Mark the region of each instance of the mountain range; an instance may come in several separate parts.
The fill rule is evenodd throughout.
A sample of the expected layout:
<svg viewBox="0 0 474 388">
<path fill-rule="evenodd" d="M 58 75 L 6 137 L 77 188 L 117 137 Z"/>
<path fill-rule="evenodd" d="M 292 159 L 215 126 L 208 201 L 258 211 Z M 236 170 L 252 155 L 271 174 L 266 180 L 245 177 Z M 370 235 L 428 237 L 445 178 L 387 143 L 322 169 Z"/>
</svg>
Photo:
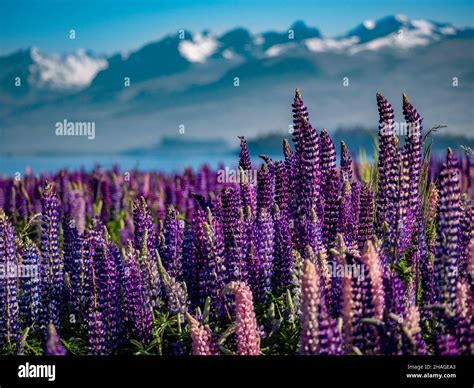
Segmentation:
<svg viewBox="0 0 474 388">
<path fill-rule="evenodd" d="M 0 145 L 0 152 L 78 151 L 118 152 L 158 143 L 164 137 L 172 137 L 179 134 L 191 139 L 219 139 L 230 144 L 236 143 L 236 136 L 241 134 L 251 137 L 275 131 L 287 137 L 291 118 L 291 102 L 295 86 L 301 89 L 313 123 L 317 128 L 377 128 L 375 93 L 379 90 L 392 102 L 397 111 L 396 119 L 401 120 L 401 93 L 405 91 L 424 118 L 425 127 L 444 123 L 447 133 L 472 137 L 474 89 L 474 29 L 426 20 L 411 20 L 401 14 L 375 20 L 366 20 L 346 33 L 334 38 L 327 38 L 316 28 L 299 20 L 283 31 L 271 31 L 255 34 L 244 28 L 236 28 L 219 35 L 206 31 L 198 33 L 180 31 L 149 43 L 138 49 L 107 56 L 84 50 L 66 54 L 45 55 L 39 48 L 23 49 L 0 58 L 0 127 L 4 140 Z M 96 138 L 55 136 L 55 123 L 64 121 L 95 122 Z"/>
</svg>

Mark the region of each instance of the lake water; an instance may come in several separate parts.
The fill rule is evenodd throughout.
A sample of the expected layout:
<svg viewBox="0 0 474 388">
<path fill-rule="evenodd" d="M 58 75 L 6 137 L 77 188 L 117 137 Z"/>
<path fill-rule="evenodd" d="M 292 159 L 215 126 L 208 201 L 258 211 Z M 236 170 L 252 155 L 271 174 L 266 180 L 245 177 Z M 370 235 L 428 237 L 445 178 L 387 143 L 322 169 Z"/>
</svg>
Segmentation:
<svg viewBox="0 0 474 388">
<path fill-rule="evenodd" d="M 208 154 L 181 153 L 162 155 L 146 155 L 142 156 L 130 155 L 81 155 L 59 156 L 0 156 L 0 175 L 7 175 L 11 176 L 17 172 L 23 173 L 27 167 L 32 169 L 35 174 L 44 173 L 51 173 L 66 168 L 70 170 L 83 168 L 90 171 L 97 164 L 106 169 L 110 168 L 114 165 L 118 165 L 122 171 L 137 169 L 150 171 L 177 172 L 181 172 L 188 166 L 196 169 L 207 163 L 211 168 L 216 168 L 221 164 L 230 168 L 236 167 L 238 163 L 238 155 L 229 153 L 223 154 L 218 154 L 214 153 L 210 150 Z M 256 162 L 260 163 L 260 159 L 256 158 Z"/>
</svg>

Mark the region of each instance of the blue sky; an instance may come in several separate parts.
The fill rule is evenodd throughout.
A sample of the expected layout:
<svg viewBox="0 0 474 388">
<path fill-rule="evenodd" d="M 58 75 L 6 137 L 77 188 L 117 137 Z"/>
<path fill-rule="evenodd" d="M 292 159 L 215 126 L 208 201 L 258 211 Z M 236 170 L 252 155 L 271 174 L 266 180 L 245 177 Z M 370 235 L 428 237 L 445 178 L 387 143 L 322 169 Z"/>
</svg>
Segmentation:
<svg viewBox="0 0 474 388">
<path fill-rule="evenodd" d="M 301 19 L 310 25 L 318 27 L 325 36 L 334 36 L 345 32 L 365 19 L 375 19 L 391 14 L 404 14 L 411 18 L 423 18 L 450 23 L 460 26 L 474 26 L 474 2 L 470 0 L 302 0 L 295 1 L 265 0 L 218 1 L 214 0 L 75 0 L 0 0 L 0 56 L 23 48 L 34 46 L 45 52 L 66 52 L 81 48 L 89 49 L 102 53 L 110 53 L 138 48 L 145 43 L 183 28 L 193 31 L 208 29 L 218 33 L 237 26 L 247 27 L 255 32 L 271 29 L 284 30 L 295 20 Z M 76 29 L 76 40 L 70 40 L 67 33 L 71 29 Z"/>
</svg>

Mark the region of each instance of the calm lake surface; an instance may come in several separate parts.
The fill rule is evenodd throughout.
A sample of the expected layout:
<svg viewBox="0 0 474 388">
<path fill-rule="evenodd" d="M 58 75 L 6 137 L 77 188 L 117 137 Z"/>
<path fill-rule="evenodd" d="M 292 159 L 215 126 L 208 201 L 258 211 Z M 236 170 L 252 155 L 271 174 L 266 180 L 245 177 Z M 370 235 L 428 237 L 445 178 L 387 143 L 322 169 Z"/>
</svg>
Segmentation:
<svg viewBox="0 0 474 388">
<path fill-rule="evenodd" d="M 163 155 L 147 155 L 141 156 L 133 155 L 96 155 L 46 156 L 0 156 L 0 175 L 6 175 L 10 176 L 18 172 L 23 173 L 26 168 L 31 168 L 35 174 L 56 172 L 60 169 L 68 169 L 70 170 L 79 169 L 92 170 L 97 163 L 105 169 L 108 169 L 117 164 L 122 171 L 137 169 L 149 171 L 161 171 L 169 173 L 174 172 L 181 172 L 188 166 L 196 169 L 205 164 L 213 168 L 217 168 L 221 165 L 233 168 L 237 166 L 238 162 L 238 155 L 229 153 L 223 154 L 214 153 L 210 150 L 207 154 L 180 153 Z M 257 157 L 253 158 L 256 163 L 260 164 L 261 160 Z M 274 158 L 282 158 L 282 155 Z"/>
</svg>

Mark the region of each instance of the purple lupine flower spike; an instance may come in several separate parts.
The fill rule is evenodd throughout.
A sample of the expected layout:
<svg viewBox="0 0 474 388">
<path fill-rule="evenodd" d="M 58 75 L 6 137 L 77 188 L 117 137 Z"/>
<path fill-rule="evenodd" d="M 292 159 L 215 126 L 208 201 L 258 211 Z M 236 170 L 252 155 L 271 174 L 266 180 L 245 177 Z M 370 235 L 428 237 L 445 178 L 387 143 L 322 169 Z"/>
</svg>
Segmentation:
<svg viewBox="0 0 474 388">
<path fill-rule="evenodd" d="M 22 254 L 22 266 L 27 272 L 27 276 L 20 278 L 20 286 L 22 291 L 21 298 L 19 302 L 20 308 L 20 313 L 26 326 L 29 326 L 36 322 L 39 316 L 40 300 L 39 254 L 39 251 L 37 247 L 31 240 L 27 238 Z"/>
<path fill-rule="evenodd" d="M 340 202 L 336 193 L 339 193 L 340 182 L 335 169 L 330 169 L 326 178 L 325 179 L 325 187 L 324 192 L 327 193 L 323 195 L 324 201 L 324 215 L 322 232 L 323 230 L 323 239 L 326 246 L 329 249 L 334 247 L 339 220 L 339 208 Z"/>
<path fill-rule="evenodd" d="M 278 207 L 280 212 L 282 213 L 284 217 L 288 217 L 289 195 L 288 191 L 289 187 L 289 182 L 286 168 L 283 161 L 277 161 L 274 166 L 275 166 L 275 203 Z"/>
<path fill-rule="evenodd" d="M 90 311 L 87 318 L 88 328 L 88 332 L 89 336 L 88 341 L 88 350 L 90 355 L 107 355 L 108 353 L 107 335 L 104 321 L 101 312 L 97 311 Z"/>
<path fill-rule="evenodd" d="M 467 275 L 467 266 L 469 259 L 469 245 L 470 241 L 474 236 L 474 199 L 470 199 L 467 194 L 463 194 L 461 202 L 462 208 L 462 214 L 460 222 L 460 237 L 459 235 L 460 243 L 459 250 L 460 254 L 459 265 L 459 272 L 461 278 L 465 278 Z"/>
<path fill-rule="evenodd" d="M 48 323 L 52 321 L 56 328 L 59 328 L 59 321 L 60 307 L 62 303 L 63 293 L 63 269 L 61 253 L 59 249 L 59 203 L 58 198 L 52 184 L 47 184 L 45 188 L 42 203 L 41 246 L 41 271 L 42 275 L 41 300 L 43 308 L 42 319 L 42 325 L 46 332 Z"/>
<path fill-rule="evenodd" d="M 293 260 L 292 255 L 292 244 L 291 233 L 288 224 L 288 219 L 285 213 L 281 212 L 278 206 L 275 204 L 273 213 L 274 223 L 274 255 L 273 270 L 272 285 L 274 293 L 276 294 L 280 293 L 289 287 L 292 283 Z"/>
<path fill-rule="evenodd" d="M 48 356 L 62 356 L 67 354 L 66 350 L 61 343 L 60 339 L 55 327 L 52 322 L 48 326 L 48 332 L 45 350 L 44 353 Z"/>
<path fill-rule="evenodd" d="M 345 142 L 341 141 L 341 158 L 340 163 L 341 167 L 341 171 L 343 179 L 348 180 L 346 181 L 352 182 L 353 173 L 352 168 L 352 160 L 349 151 L 346 146 Z"/>
<path fill-rule="evenodd" d="M 119 213 L 121 208 L 121 203 L 123 195 L 123 189 L 122 187 L 123 183 L 123 179 L 118 172 L 116 173 L 114 172 L 112 176 L 111 197 L 111 205 L 110 212 L 112 217 L 116 217 Z"/>
<path fill-rule="evenodd" d="M 188 299 L 186 287 L 184 283 L 178 281 L 167 273 L 162 263 L 158 252 L 156 252 L 157 259 L 158 265 L 158 270 L 160 274 L 166 296 L 167 307 L 171 314 L 183 314 L 187 311 L 189 302 Z"/>
<path fill-rule="evenodd" d="M 246 171 L 239 167 L 240 181 L 240 193 L 242 208 L 246 208 L 249 207 L 253 215 L 256 213 L 257 201 L 255 186 L 255 170 Z"/>
<path fill-rule="evenodd" d="M 164 245 L 160 252 L 163 262 L 163 264 L 170 276 L 180 279 L 182 278 L 182 263 L 181 261 L 182 253 L 183 231 L 184 229 L 182 220 L 178 220 L 178 213 L 173 206 L 169 206 L 167 210 L 164 226 Z"/>
<path fill-rule="evenodd" d="M 403 205 L 401 197 L 402 193 L 400 190 L 402 170 L 402 159 L 399 147 L 399 141 L 397 137 L 392 137 L 393 148 L 394 150 L 387 174 L 387 197 L 385 221 L 383 223 L 387 228 L 386 247 L 390 254 L 390 262 L 397 261 L 400 255 L 396 255 L 396 248 L 399 243 L 399 227 L 400 209 Z M 380 205 L 378 203 L 377 208 L 377 212 Z M 380 220 L 377 215 L 375 219 Z"/>
<path fill-rule="evenodd" d="M 220 226 L 216 220 L 209 220 L 210 223 L 204 223 L 204 230 L 203 253 L 205 260 L 199 285 L 203 294 L 210 298 L 211 304 L 216 312 L 221 313 L 224 311 L 224 301 L 222 297 L 222 291 L 225 285 L 224 247 L 221 234 L 219 230 Z"/>
<path fill-rule="evenodd" d="M 311 125 L 308 120 L 304 118 L 302 127 L 304 135 L 304 143 L 301 150 L 300 165 L 300 188 L 301 192 L 299 194 L 300 200 L 299 204 L 303 207 L 302 211 L 309 215 L 313 207 L 317 212 L 318 217 L 321 218 L 323 210 L 320 201 L 320 191 L 319 189 L 321 180 L 320 157 L 320 151 L 319 140 L 316 131 Z"/>
<path fill-rule="evenodd" d="M 373 233 L 374 213 L 374 200 L 373 193 L 370 188 L 367 184 L 362 184 L 361 188 L 360 197 L 358 230 L 357 233 L 359 251 L 362 252 L 364 246 L 367 241 L 372 238 Z"/>
<path fill-rule="evenodd" d="M 69 194 L 69 200 L 70 214 L 75 224 L 75 226 L 80 234 L 83 234 L 85 229 L 86 223 L 85 216 L 86 210 L 86 206 L 83 189 L 80 185 L 74 185 Z"/>
<path fill-rule="evenodd" d="M 193 307 L 196 307 L 201 305 L 199 298 L 200 288 L 198 282 L 200 270 L 200 259 L 198 256 L 197 243 L 195 240 L 195 234 L 192 224 L 187 224 L 184 231 L 183 246 L 183 254 L 182 258 L 183 268 L 183 277 L 187 287 L 190 300 Z M 193 217 L 196 218 L 196 213 Z M 201 210 L 197 211 L 201 213 Z"/>
<path fill-rule="evenodd" d="M 142 287 L 145 304 L 151 309 L 158 306 L 160 301 L 160 281 L 158 267 L 154 257 L 148 249 L 147 240 L 148 242 L 148 232 L 146 229 L 143 239 L 141 249 L 139 252 L 138 259 L 140 269 L 142 276 Z"/>
<path fill-rule="evenodd" d="M 15 247 L 15 237 L 13 228 L 2 209 L 0 209 L 0 266 L 2 270 L 2 276 L 0 276 L 0 348 L 8 346 L 15 345 L 19 339 L 19 308 L 17 300 L 17 281 L 16 277 L 17 267 L 17 255 Z"/>
<path fill-rule="evenodd" d="M 156 236 L 154 232 L 152 216 L 144 197 L 140 197 L 135 200 L 133 204 L 133 213 L 134 235 L 134 245 L 135 249 L 139 250 L 141 248 L 145 231 L 145 229 L 148 233 L 147 243 L 147 247 L 149 252 L 155 252 L 156 246 Z"/>
<path fill-rule="evenodd" d="M 125 310 L 126 320 L 129 331 L 129 335 L 145 344 L 151 339 L 151 313 L 146 304 L 144 298 L 142 291 L 142 283 L 136 251 L 130 243 L 125 253 L 124 262 L 124 277 L 123 282 L 124 292 L 127 296 L 124 301 L 125 303 Z"/>
<path fill-rule="evenodd" d="M 272 202 L 271 191 L 270 187 L 271 183 L 270 175 L 268 166 L 265 162 L 258 171 L 257 180 L 258 183 L 257 188 L 257 212 L 261 212 L 264 209 L 268 211 Z"/>
<path fill-rule="evenodd" d="M 327 309 L 326 304 L 323 303 L 320 307 L 319 316 L 319 332 L 318 339 L 319 347 L 318 354 L 323 355 L 339 355 L 343 354 L 342 347 L 342 336 L 341 332 L 337 326 L 337 321 L 331 318 L 328 313 Z"/>
<path fill-rule="evenodd" d="M 405 316 L 406 307 L 404 303 L 405 287 L 404 283 L 400 279 L 396 274 L 392 272 L 388 277 L 384 278 L 384 284 L 385 300 L 386 308 L 388 312 L 392 312 L 400 317 Z"/>
<path fill-rule="evenodd" d="M 249 269 L 248 274 L 248 278 L 247 280 L 253 294 L 257 296 L 260 291 L 260 262 L 257 251 L 253 241 L 250 241 L 248 250 L 247 259 L 247 264 Z M 254 230 L 254 235 L 256 232 Z"/>
<path fill-rule="evenodd" d="M 296 87 L 294 100 L 292 105 L 293 119 L 293 140 L 295 147 L 297 153 L 300 153 L 302 149 L 302 144 L 305 138 L 303 129 L 304 125 L 303 120 L 308 118 L 308 112 L 306 107 L 303 102 L 300 90 Z"/>
<path fill-rule="evenodd" d="M 352 250 L 353 243 L 355 243 L 354 216 L 352 209 L 353 201 L 352 203 L 352 199 L 351 185 L 346 179 L 343 183 L 338 213 L 337 226 L 337 232 L 343 236 L 345 243 L 349 248 L 349 250 Z"/>
<path fill-rule="evenodd" d="M 250 156 L 247 145 L 247 142 L 244 136 L 239 136 L 241 149 L 239 157 L 239 167 L 240 167 L 245 171 L 250 171 L 252 167 L 251 162 Z"/>
<path fill-rule="evenodd" d="M 323 241 L 322 226 L 320 220 L 317 215 L 314 209 L 311 212 L 310 217 L 306 225 L 307 228 L 304 233 L 305 239 L 302 246 L 304 249 L 309 245 L 313 250 L 316 255 L 318 254 L 327 255 L 326 247 L 324 245 Z"/>
<path fill-rule="evenodd" d="M 325 243 L 329 249 L 333 247 L 337 231 L 338 221 L 339 202 L 337 193 L 340 191 L 340 185 L 336 167 L 336 154 L 335 147 L 327 131 L 323 130 L 320 136 L 320 167 L 322 176 L 321 189 L 321 196 L 324 203 L 324 220 L 323 235 Z"/>
<path fill-rule="evenodd" d="M 352 286 L 355 308 L 354 310 L 355 324 L 353 336 L 354 342 L 354 346 L 361 350 L 363 354 L 377 354 L 380 350 L 380 338 L 376 328 L 365 324 L 360 320 L 374 317 L 377 310 L 383 310 L 383 295 L 380 287 L 381 275 L 380 266 L 372 263 L 377 263 L 377 255 L 373 249 L 369 255 L 360 257 L 349 254 L 345 255 L 349 264 L 356 265 L 359 269 L 359 276 L 352 276 Z M 369 272 L 369 276 L 360 276 L 361 273 L 365 274 Z M 373 269 L 369 269 L 367 264 L 373 265 Z"/>
<path fill-rule="evenodd" d="M 457 161 L 451 149 L 448 149 L 447 160 L 440 174 L 440 202 L 438 211 L 439 223 L 439 233 L 437 249 L 434 265 L 435 269 L 438 298 L 438 303 L 444 303 L 454 311 L 456 296 L 456 286 L 458 275 L 459 258 L 460 254 L 459 249 L 459 240 L 461 209 L 461 201 L 459 175 L 457 168 Z"/>
<path fill-rule="evenodd" d="M 376 95 L 379 114 L 379 129 L 378 136 L 379 146 L 378 169 L 378 179 L 377 210 L 377 227 L 379 231 L 384 221 L 388 222 L 387 218 L 389 217 L 388 211 L 389 201 L 389 186 L 393 175 L 397 174 L 397 167 L 393 162 L 396 151 L 393 140 L 394 138 L 394 113 L 391 105 L 379 91 Z"/>
<path fill-rule="evenodd" d="M 361 211 L 360 207 L 361 201 L 361 197 L 362 185 L 358 180 L 353 180 L 350 184 L 351 197 L 350 199 L 351 203 L 350 205 L 351 217 L 352 224 L 350 227 L 349 237 L 351 241 L 351 250 L 355 252 L 356 251 L 360 251 L 358 244 L 358 240 L 360 227 L 359 223 L 361 223 L 359 219 Z"/>
<path fill-rule="evenodd" d="M 109 338 L 109 347 L 113 353 L 121 342 L 124 330 L 123 323 L 123 317 L 121 297 L 121 287 L 120 278 L 122 275 L 123 268 L 122 259 L 120 252 L 113 242 L 107 241 L 105 256 L 107 277 L 107 289 L 109 293 L 108 297 L 107 326 Z"/>
<path fill-rule="evenodd" d="M 422 120 L 420 116 L 409 101 L 407 96 L 403 93 L 403 111 L 408 128 L 408 130 L 403 151 L 403 169 L 401 186 L 403 202 L 401 208 L 402 223 L 401 230 L 402 237 L 400 243 L 399 250 L 399 254 L 403 254 L 409 243 L 414 233 L 418 230 L 417 225 L 420 221 L 421 203 L 419 192 L 419 185 L 422 163 Z"/>
<path fill-rule="evenodd" d="M 235 189 L 230 187 L 223 190 L 221 194 L 222 206 L 222 230 L 224 238 L 225 252 L 226 282 L 238 279 L 240 279 L 245 270 L 244 265 L 244 252 L 242 244 L 242 231 L 241 218 L 239 213 L 240 203 L 240 199 L 238 194 Z"/>
<path fill-rule="evenodd" d="M 336 153 L 334 144 L 327 131 L 328 130 L 322 129 L 320 136 L 320 160 L 321 172 L 325 178 L 329 172 L 336 169 Z M 324 189 L 324 193 L 328 195 L 327 189 Z M 325 187 L 325 182 L 323 182 L 323 187 Z"/>
<path fill-rule="evenodd" d="M 459 355 L 460 353 L 459 347 L 455 337 L 451 334 L 447 334 L 442 336 L 437 340 L 436 347 L 436 355 L 447 356 Z"/>
<path fill-rule="evenodd" d="M 120 283 L 121 260 L 118 250 L 114 244 L 109 241 L 109 237 L 105 232 L 106 230 L 100 220 L 94 219 L 93 224 L 97 231 L 97 235 L 94 242 L 93 269 L 92 285 L 94 302 L 91 304 L 88 319 L 91 326 L 90 339 L 93 349 L 90 349 L 94 354 L 115 351 L 121 339 L 122 331 L 122 321 L 121 306 Z M 95 335 L 100 335 L 105 338 L 97 339 L 92 337 Z M 99 342 L 104 340 L 104 343 L 98 346 Z"/>
<path fill-rule="evenodd" d="M 274 250 L 274 233 L 273 224 L 270 213 L 264 208 L 263 208 L 257 218 L 257 251 L 259 259 L 259 272 L 258 276 L 259 280 L 259 286 L 257 296 L 258 302 L 264 302 L 268 299 L 268 294 L 272 289 L 273 258 Z"/>
<path fill-rule="evenodd" d="M 421 152 L 422 134 L 422 118 L 410 102 L 406 94 L 403 94 L 403 111 L 405 119 L 409 126 L 406 141 L 410 149 L 411 163 L 412 176 L 416 182 L 412 182 L 413 186 L 418 181 L 421 172 L 422 156 Z"/>
<path fill-rule="evenodd" d="M 289 143 L 287 139 L 283 139 L 283 151 L 285 159 L 285 166 L 287 173 L 289 186 L 288 191 L 293 197 L 294 189 L 296 188 L 297 178 L 298 180 L 297 172 L 298 168 L 297 167 L 297 161 L 296 156 L 293 152 Z"/>
</svg>

